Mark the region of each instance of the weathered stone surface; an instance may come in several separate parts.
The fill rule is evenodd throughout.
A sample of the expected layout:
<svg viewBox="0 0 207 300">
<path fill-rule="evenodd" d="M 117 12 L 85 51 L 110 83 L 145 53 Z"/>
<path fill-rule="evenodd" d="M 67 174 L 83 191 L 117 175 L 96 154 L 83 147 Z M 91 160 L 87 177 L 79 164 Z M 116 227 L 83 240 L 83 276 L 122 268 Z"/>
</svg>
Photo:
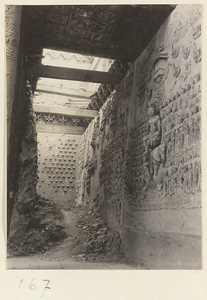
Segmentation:
<svg viewBox="0 0 207 300">
<path fill-rule="evenodd" d="M 8 223 L 7 230 L 7 234 L 9 234 L 9 226 L 10 224 L 12 211 L 18 187 L 18 179 L 20 168 L 18 160 L 21 150 L 21 138 L 24 126 L 25 117 L 27 117 L 25 110 L 27 97 L 25 97 L 26 89 L 24 66 L 24 43 L 22 43 L 22 35 L 21 28 L 22 6 L 13 6 L 5 5 L 5 26 L 6 24 L 5 33 L 6 57 L 6 66 L 7 108 L 7 181 L 7 217 Z"/>
<path fill-rule="evenodd" d="M 151 42 L 136 61 L 120 84 L 116 86 L 110 96 L 105 95 L 103 89 L 99 88 L 98 97 L 102 107 L 98 118 L 91 122 L 84 135 L 82 143 L 86 153 L 79 157 L 79 163 L 83 176 L 79 186 L 78 202 L 83 202 L 92 198 L 96 204 L 100 208 L 101 214 L 108 226 L 120 231 L 128 257 L 137 262 L 144 261 L 147 267 L 158 268 L 191 268 L 200 267 L 201 263 L 200 248 L 201 222 L 200 218 L 201 200 L 201 189 L 200 134 L 200 99 L 201 95 L 200 86 L 200 47 L 199 25 L 201 21 L 201 5 L 190 5 L 177 7 Z M 88 167 L 93 160 L 97 162 L 95 171 L 88 173 Z M 190 25 L 199 32 L 195 34 L 195 46 L 191 42 L 195 31 L 187 30 Z M 151 105 L 155 107 L 156 111 L 151 117 L 148 113 Z M 130 239 L 126 234 L 135 238 L 135 242 L 130 241 L 130 247 L 126 246 Z M 194 227 L 188 224 L 195 213 Z M 153 249 L 153 236 L 156 236 L 156 244 Z M 172 264 L 166 260 L 172 255 L 173 259 Z M 196 235 L 191 239 L 187 240 L 189 235 Z M 151 249 L 146 245 L 148 240 Z M 194 246 L 190 247 L 192 241 L 194 241 Z M 156 215 L 161 218 L 159 223 Z M 144 250 L 139 253 L 139 247 Z M 147 236 L 148 229 L 151 234 Z"/>
<path fill-rule="evenodd" d="M 20 39 L 20 30 L 21 24 L 22 6 L 5 6 L 5 13 L 6 29 L 5 33 L 6 45 L 6 54 L 7 66 L 6 71 L 7 83 L 6 81 L 7 87 L 7 134 L 8 156 L 10 150 L 9 145 L 11 126 L 12 112 L 13 104 L 15 97 L 15 92 L 16 78 L 18 62 L 19 47 Z"/>
</svg>

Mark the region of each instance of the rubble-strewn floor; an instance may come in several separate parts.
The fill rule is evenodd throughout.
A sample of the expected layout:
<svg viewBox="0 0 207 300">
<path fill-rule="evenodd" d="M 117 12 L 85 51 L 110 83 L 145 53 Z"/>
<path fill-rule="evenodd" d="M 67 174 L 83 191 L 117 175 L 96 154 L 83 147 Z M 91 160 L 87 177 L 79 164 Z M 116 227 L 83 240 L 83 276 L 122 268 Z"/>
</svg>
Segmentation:
<svg viewBox="0 0 207 300">
<path fill-rule="evenodd" d="M 17 230 L 13 232 L 11 236 L 8 240 L 8 253 L 14 256 L 19 256 L 32 255 L 40 253 L 44 253 L 48 251 L 52 248 L 60 244 L 67 236 L 65 229 L 65 223 L 64 216 L 60 209 L 60 207 L 50 200 L 37 196 L 35 201 L 20 205 L 19 214 L 19 224 L 16 224 Z M 23 228 L 20 227 L 24 224 Z"/>
<path fill-rule="evenodd" d="M 77 234 L 74 238 L 71 245 L 71 250 L 74 259 L 85 262 L 87 261 L 106 262 L 119 262 L 126 263 L 126 260 L 124 254 L 120 237 L 118 232 L 113 230 L 109 229 L 103 219 L 102 219 L 98 209 L 94 205 L 93 203 L 87 203 L 76 208 L 73 212 L 77 218 L 76 227 L 79 229 Z"/>
<path fill-rule="evenodd" d="M 38 220 L 41 224 L 43 220 L 47 220 L 40 229 L 36 221 L 34 228 L 30 228 L 28 233 L 22 237 L 21 243 L 15 244 L 15 240 L 11 240 L 8 250 L 8 269 L 142 269 L 138 266 L 134 267 L 130 265 L 126 259 L 123 251 L 120 237 L 118 232 L 108 228 L 101 216 L 97 207 L 91 201 L 74 208 L 65 208 L 60 210 L 53 205 L 52 207 L 55 213 L 58 212 L 60 216 L 57 215 L 57 219 L 61 219 L 61 229 L 59 233 L 55 231 L 55 237 L 58 242 L 50 242 L 50 235 L 54 236 L 54 230 L 49 230 L 53 225 L 54 215 L 53 213 L 53 218 L 47 219 L 47 213 L 44 218 L 40 215 L 44 212 L 39 211 Z M 65 237 L 62 236 L 64 232 Z"/>
</svg>

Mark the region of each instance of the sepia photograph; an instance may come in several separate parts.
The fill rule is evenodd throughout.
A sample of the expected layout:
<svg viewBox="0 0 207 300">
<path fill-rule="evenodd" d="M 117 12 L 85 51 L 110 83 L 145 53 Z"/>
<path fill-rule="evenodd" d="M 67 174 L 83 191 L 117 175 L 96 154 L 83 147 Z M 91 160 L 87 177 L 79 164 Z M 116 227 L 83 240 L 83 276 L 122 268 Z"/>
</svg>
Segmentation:
<svg viewBox="0 0 207 300">
<path fill-rule="evenodd" d="M 7 270 L 202 270 L 202 212 L 201 189 L 201 75 L 202 53 L 202 4 L 148 4 L 98 5 L 5 5 L 5 52 L 7 137 Z"/>
</svg>

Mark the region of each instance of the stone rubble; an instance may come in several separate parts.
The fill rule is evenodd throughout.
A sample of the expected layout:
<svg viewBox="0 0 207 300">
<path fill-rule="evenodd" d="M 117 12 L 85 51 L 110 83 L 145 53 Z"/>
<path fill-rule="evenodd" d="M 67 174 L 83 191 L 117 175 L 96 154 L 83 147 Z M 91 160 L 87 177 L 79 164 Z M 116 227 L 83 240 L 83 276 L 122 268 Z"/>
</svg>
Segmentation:
<svg viewBox="0 0 207 300">
<path fill-rule="evenodd" d="M 78 221 L 76 226 L 80 229 L 78 236 L 74 240 L 74 247 L 79 253 L 73 256 L 73 259 L 78 260 L 84 262 L 88 261 L 107 262 L 122 262 L 126 261 L 125 258 L 119 233 L 117 231 L 109 229 L 99 213 L 98 208 L 94 206 L 93 202 L 90 203 L 82 204 L 75 209 L 77 212 Z"/>
<path fill-rule="evenodd" d="M 29 255 L 34 254 L 43 253 L 60 244 L 67 236 L 67 235 L 64 229 L 64 223 L 63 216 L 59 208 L 53 201 L 49 200 L 43 198 L 38 196 L 35 202 L 34 207 L 32 212 L 28 213 L 27 217 L 28 219 L 28 226 L 26 232 L 22 231 L 17 236 L 16 234 L 10 237 L 8 241 L 8 253 L 15 256 L 22 255 Z"/>
<path fill-rule="evenodd" d="M 76 225 L 79 230 L 77 236 L 73 237 L 70 245 L 65 244 L 65 247 L 72 248 L 72 259 L 83 262 L 89 261 L 104 262 L 126 262 L 119 233 L 117 231 L 109 229 L 99 213 L 98 206 L 97 208 L 92 200 L 90 203 L 86 203 L 70 209 L 76 217 Z M 17 236 L 10 237 L 8 243 L 8 254 L 12 256 L 16 256 L 40 254 L 57 250 L 59 245 L 64 245 L 66 237 L 70 235 L 70 230 L 74 230 L 70 225 L 67 230 L 63 215 L 59 207 L 52 201 L 38 196 L 33 207 L 33 211 L 28 214 L 29 221 L 26 233 L 23 232 Z"/>
</svg>

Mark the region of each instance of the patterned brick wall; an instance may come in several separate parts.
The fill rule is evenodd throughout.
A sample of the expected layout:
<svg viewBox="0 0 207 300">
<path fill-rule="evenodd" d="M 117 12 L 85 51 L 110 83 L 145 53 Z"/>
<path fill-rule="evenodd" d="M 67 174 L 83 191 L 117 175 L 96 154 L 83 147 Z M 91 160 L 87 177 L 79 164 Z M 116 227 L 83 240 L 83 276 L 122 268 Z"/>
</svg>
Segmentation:
<svg viewBox="0 0 207 300">
<path fill-rule="evenodd" d="M 39 178 L 37 188 L 37 193 L 48 199 L 52 199 L 54 201 L 67 207 L 71 207 L 74 203 L 75 189 L 75 182 L 77 163 L 77 149 L 81 138 L 80 136 L 65 134 L 58 134 L 38 133 L 38 176 Z"/>
</svg>

